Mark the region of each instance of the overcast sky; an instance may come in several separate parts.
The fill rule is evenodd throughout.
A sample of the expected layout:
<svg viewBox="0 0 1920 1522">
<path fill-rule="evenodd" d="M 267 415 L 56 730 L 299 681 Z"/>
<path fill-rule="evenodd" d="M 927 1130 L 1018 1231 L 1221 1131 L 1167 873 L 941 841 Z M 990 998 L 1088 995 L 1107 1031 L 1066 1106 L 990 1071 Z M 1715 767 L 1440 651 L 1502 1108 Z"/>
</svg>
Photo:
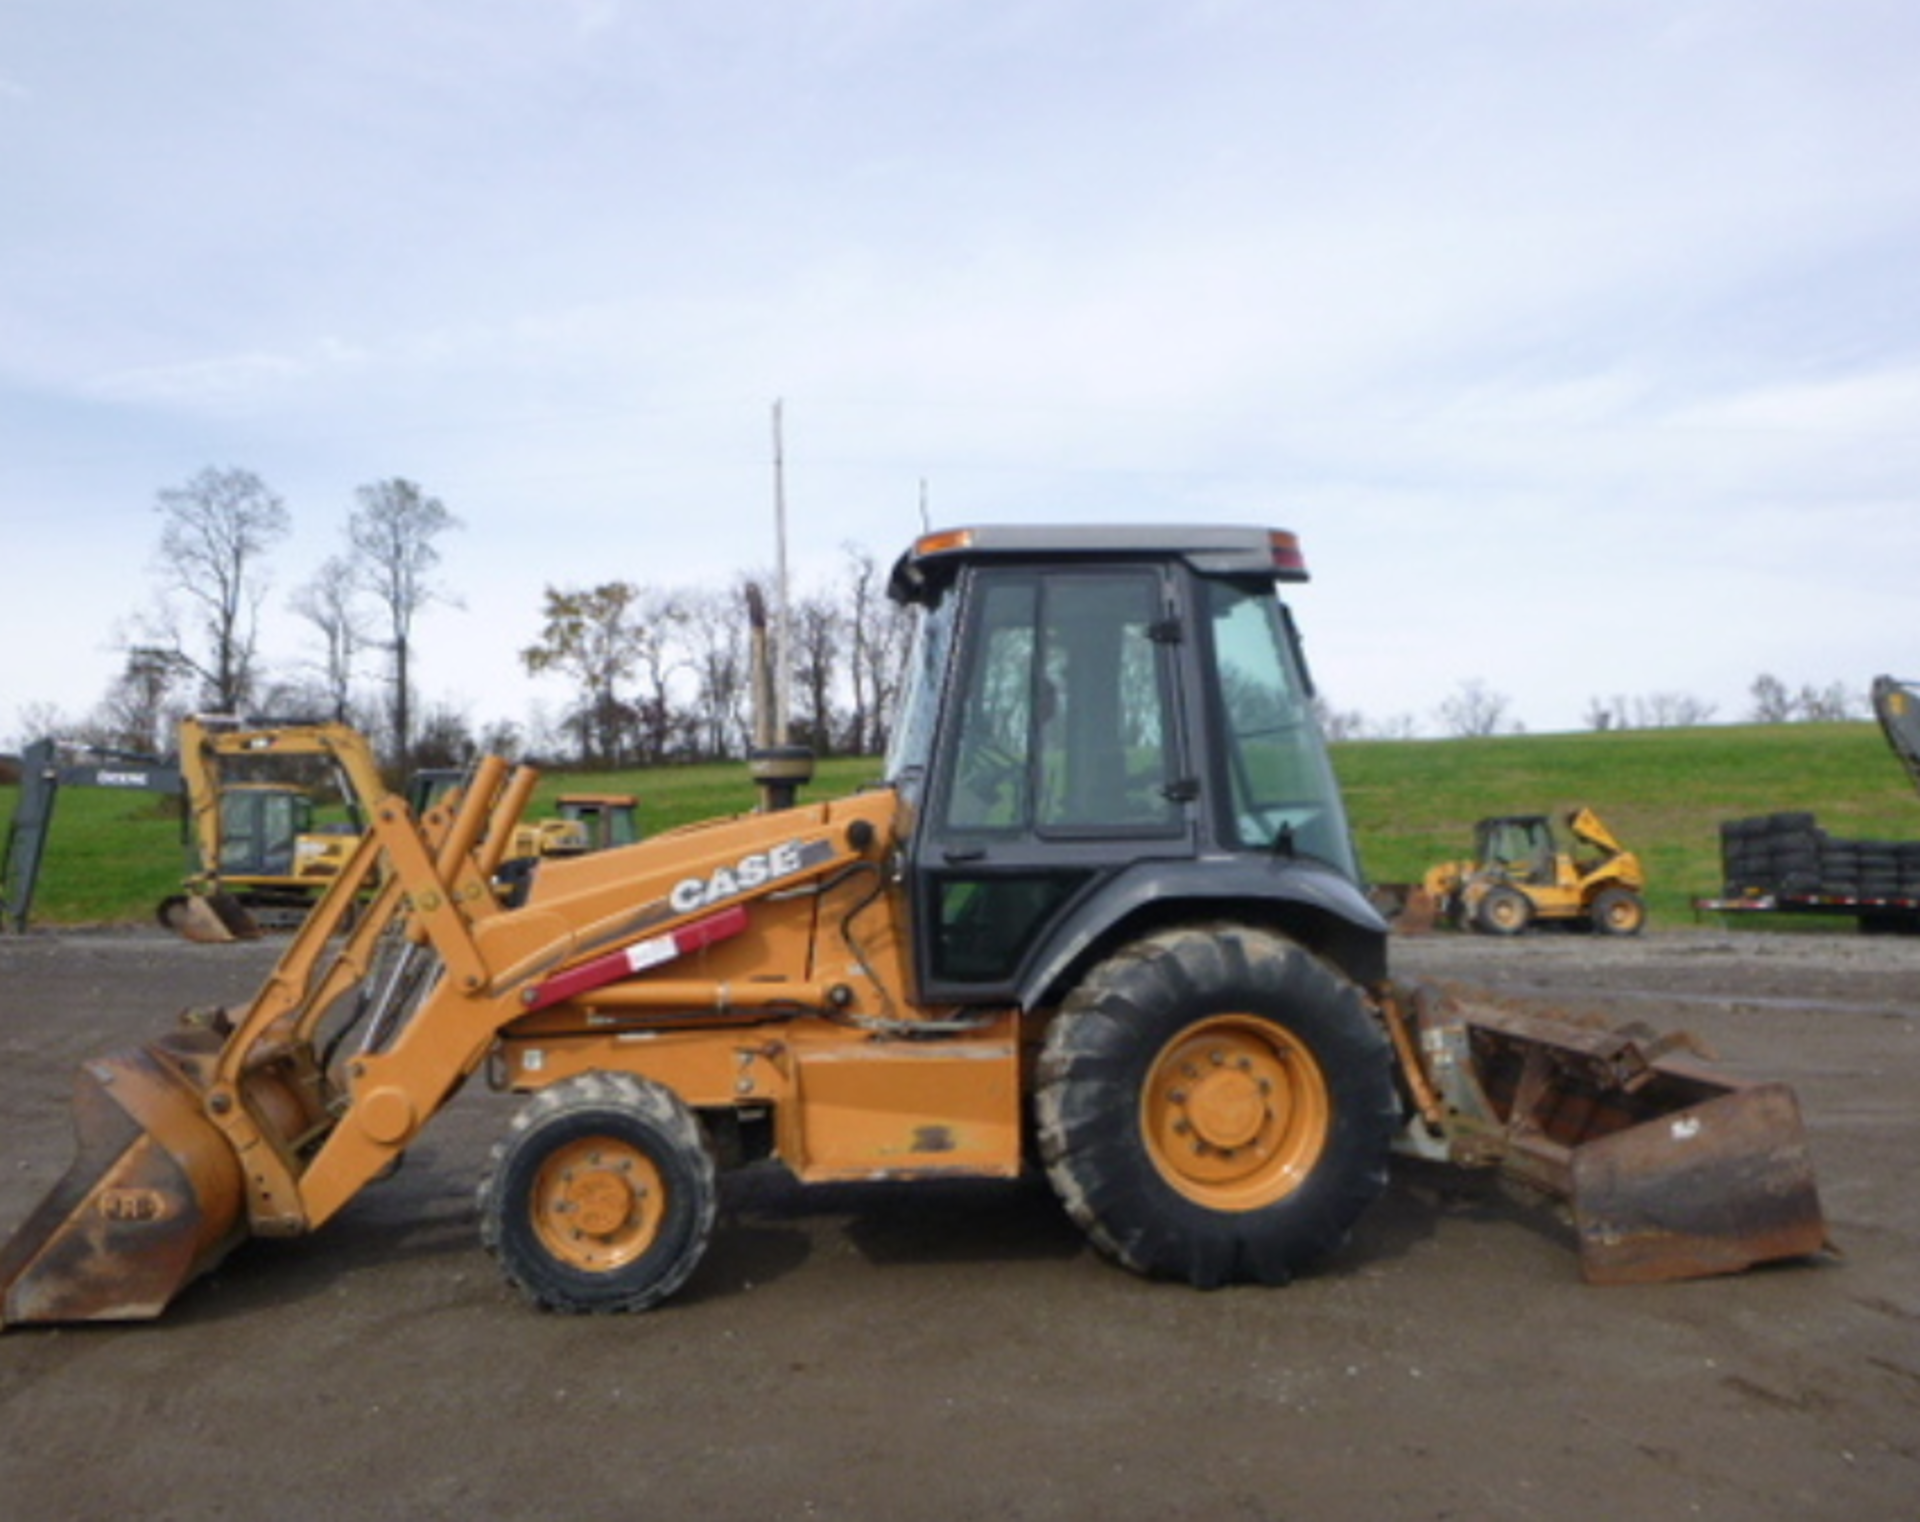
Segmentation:
<svg viewBox="0 0 1920 1522">
<path fill-rule="evenodd" d="M 281 668 L 318 654 L 285 599 L 338 544 L 357 485 L 403 475 L 442 499 L 466 527 L 445 541 L 444 581 L 462 600 L 419 625 L 423 696 L 484 722 L 567 696 L 520 673 L 546 584 L 718 585 L 773 560 L 771 406 L 784 398 L 790 532 L 800 588 L 828 579 L 850 540 L 886 561 L 919 529 L 922 482 L 933 521 L 1250 521 L 1299 531 L 1315 578 L 1295 599 L 1321 684 L 1336 707 L 1433 731 L 1440 702 L 1477 680 L 1532 731 L 1577 728 L 1594 699 L 1682 692 L 1743 718 L 1753 677 L 1863 689 L 1875 673 L 1920 674 L 1920 8 L 1910 0 L 1054 0 L 326 0 L 4 0 L 0 42 L 0 738 L 32 704 L 84 715 L 118 672 L 128 621 L 155 598 L 156 494 L 211 466 L 252 469 L 288 501 L 297 532 L 275 555 L 262 654 Z"/>
</svg>

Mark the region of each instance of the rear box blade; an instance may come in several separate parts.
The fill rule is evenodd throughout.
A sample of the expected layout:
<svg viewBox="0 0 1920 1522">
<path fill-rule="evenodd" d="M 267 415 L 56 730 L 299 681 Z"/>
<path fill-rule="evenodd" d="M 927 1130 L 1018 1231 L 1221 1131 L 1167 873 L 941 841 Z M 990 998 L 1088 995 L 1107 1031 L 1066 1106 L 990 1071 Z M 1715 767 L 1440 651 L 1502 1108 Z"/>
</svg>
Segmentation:
<svg viewBox="0 0 1920 1522">
<path fill-rule="evenodd" d="M 1585 1279 L 1596 1284 L 1644 1283 L 1736 1272 L 1762 1262 L 1814 1255 L 1828 1245 L 1798 1105 L 1791 1089 L 1782 1083 L 1748 1085 L 1576 1146 L 1572 1154 L 1572 1202 Z"/>
</svg>

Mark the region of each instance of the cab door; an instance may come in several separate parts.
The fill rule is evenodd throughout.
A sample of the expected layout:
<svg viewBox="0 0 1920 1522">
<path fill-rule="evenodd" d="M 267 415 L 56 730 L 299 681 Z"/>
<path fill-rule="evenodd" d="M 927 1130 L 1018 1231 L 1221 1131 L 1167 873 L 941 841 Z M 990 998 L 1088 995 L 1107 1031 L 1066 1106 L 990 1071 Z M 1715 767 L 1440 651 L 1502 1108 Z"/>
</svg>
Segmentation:
<svg viewBox="0 0 1920 1522">
<path fill-rule="evenodd" d="M 1011 996 L 1022 970 L 1063 914 L 1108 877 L 1148 855 L 1191 854 L 1190 804 L 1195 792 L 1185 767 L 1177 721 L 1174 586 L 1161 566 L 1079 568 L 1002 565 L 973 567 L 962 588 L 961 627 L 933 769 L 911 863 L 916 962 L 922 1002 L 985 1002 Z"/>
</svg>

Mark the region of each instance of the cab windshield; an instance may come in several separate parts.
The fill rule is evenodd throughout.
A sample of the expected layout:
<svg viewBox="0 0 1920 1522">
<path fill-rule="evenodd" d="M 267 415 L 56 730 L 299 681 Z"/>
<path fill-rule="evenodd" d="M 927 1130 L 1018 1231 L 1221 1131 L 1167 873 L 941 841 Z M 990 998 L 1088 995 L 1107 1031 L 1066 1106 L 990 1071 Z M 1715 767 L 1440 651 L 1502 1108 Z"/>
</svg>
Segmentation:
<svg viewBox="0 0 1920 1522">
<path fill-rule="evenodd" d="M 1209 655 L 1214 667 L 1221 743 L 1216 761 L 1215 797 L 1226 801 L 1221 828 L 1233 846 L 1320 859 L 1356 880 L 1358 873 L 1347 822 L 1289 619 L 1270 587 L 1211 580 L 1205 583 Z"/>
<path fill-rule="evenodd" d="M 894 726 L 885 763 L 884 777 L 910 805 L 920 804 L 935 735 L 943 679 L 952 638 L 954 598 L 948 596 L 929 607 L 922 607 L 916 620 Z"/>
</svg>

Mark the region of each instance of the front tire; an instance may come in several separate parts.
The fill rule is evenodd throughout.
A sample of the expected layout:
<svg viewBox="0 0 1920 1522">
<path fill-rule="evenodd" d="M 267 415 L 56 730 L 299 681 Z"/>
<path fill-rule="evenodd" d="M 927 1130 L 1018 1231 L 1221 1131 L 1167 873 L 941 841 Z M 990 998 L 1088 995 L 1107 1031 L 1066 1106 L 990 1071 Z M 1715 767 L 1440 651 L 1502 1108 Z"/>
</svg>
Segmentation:
<svg viewBox="0 0 1920 1522">
<path fill-rule="evenodd" d="M 1638 934 L 1643 927 L 1646 915 L 1644 903 L 1638 894 L 1627 888 L 1615 886 L 1602 890 L 1594 899 L 1589 909 L 1590 922 L 1594 930 L 1605 935 L 1628 936 Z"/>
<path fill-rule="evenodd" d="M 1066 1210 L 1100 1251 L 1136 1272 L 1210 1288 L 1232 1282 L 1285 1283 L 1342 1245 L 1356 1219 L 1383 1189 L 1399 1108 L 1386 1036 L 1356 987 L 1289 940 L 1251 927 L 1229 925 L 1168 931 L 1143 939 L 1096 968 L 1063 1004 L 1049 1032 L 1038 1073 L 1036 1108 L 1042 1159 Z"/>
<path fill-rule="evenodd" d="M 1474 912 L 1474 925 L 1482 933 L 1499 936 L 1516 936 L 1525 931 L 1533 920 L 1533 905 L 1526 895 L 1516 888 L 1502 884 L 1488 889 Z"/>
<path fill-rule="evenodd" d="M 541 1308 L 570 1312 L 628 1312 L 648 1308 L 680 1288 L 704 1253 L 718 1207 L 715 1164 L 696 1116 L 671 1089 L 629 1075 L 591 1072 L 555 1084 L 534 1097 L 514 1120 L 507 1137 L 495 1147 L 477 1193 L 483 1241 L 510 1283 Z"/>
</svg>

